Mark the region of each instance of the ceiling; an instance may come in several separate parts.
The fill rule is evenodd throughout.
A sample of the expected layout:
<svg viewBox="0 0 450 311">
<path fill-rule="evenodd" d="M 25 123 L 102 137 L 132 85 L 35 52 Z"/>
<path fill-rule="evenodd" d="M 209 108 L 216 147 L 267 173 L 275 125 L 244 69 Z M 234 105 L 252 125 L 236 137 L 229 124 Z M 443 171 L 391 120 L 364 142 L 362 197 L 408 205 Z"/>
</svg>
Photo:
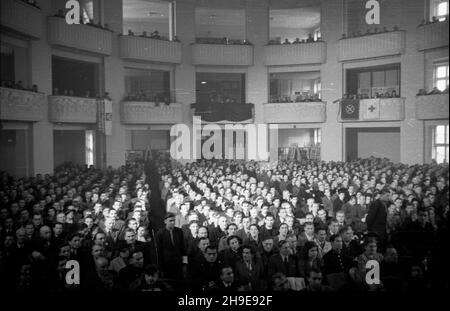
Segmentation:
<svg viewBox="0 0 450 311">
<path fill-rule="evenodd" d="M 280 28 L 291 28 L 308 29 L 317 28 L 320 24 L 320 6 L 315 7 L 310 7 L 287 9 L 276 9 L 270 11 L 270 26 Z M 126 21 L 132 21 L 136 22 L 140 21 L 160 23 L 169 19 L 169 2 L 161 0 L 123 0 L 123 16 Z M 197 7 L 195 11 L 196 25 L 245 26 L 245 10 L 236 8 L 232 9 L 205 7 Z"/>
</svg>

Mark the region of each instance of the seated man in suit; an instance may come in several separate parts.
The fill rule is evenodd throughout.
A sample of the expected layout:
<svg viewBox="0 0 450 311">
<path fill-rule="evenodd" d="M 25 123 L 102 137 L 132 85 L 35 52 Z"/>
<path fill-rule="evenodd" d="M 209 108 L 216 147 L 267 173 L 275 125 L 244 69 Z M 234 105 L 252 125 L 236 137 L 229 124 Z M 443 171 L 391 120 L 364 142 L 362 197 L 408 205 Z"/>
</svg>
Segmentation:
<svg viewBox="0 0 450 311">
<path fill-rule="evenodd" d="M 236 264 L 236 276 L 239 281 L 239 283 L 245 286 L 247 290 L 256 291 L 260 291 L 265 289 L 266 285 L 264 281 L 264 270 L 263 266 L 261 262 L 255 259 L 255 252 L 253 248 L 247 244 L 242 247 L 242 260 Z"/>
<path fill-rule="evenodd" d="M 290 247 L 288 241 L 285 240 L 280 242 L 279 247 L 279 253 L 274 255 L 269 259 L 268 268 L 268 277 L 271 278 L 275 273 L 279 272 L 283 273 L 287 277 L 296 277 L 296 262 L 291 255 Z"/>
<path fill-rule="evenodd" d="M 217 248 L 211 246 L 207 246 L 203 255 L 204 256 L 202 261 L 195 261 L 191 263 L 191 267 L 190 272 L 191 279 L 194 289 L 205 289 L 213 287 L 216 282 L 218 282 L 220 273 L 220 267 L 221 263 L 218 259 L 218 255 Z"/>
<path fill-rule="evenodd" d="M 352 265 L 352 259 L 346 255 L 342 253 L 342 248 L 343 244 L 342 237 L 336 234 L 330 237 L 330 241 L 332 245 L 332 250 L 328 252 L 323 256 L 324 268 L 324 273 L 330 286 L 335 290 L 339 289 L 348 284 L 348 272 Z"/>
<path fill-rule="evenodd" d="M 210 289 L 217 291 L 223 291 L 236 292 L 238 288 L 238 285 L 235 279 L 234 273 L 232 267 L 227 265 L 224 265 L 220 270 L 220 274 L 219 281 L 215 283 L 215 285 L 211 288 Z"/>
<path fill-rule="evenodd" d="M 240 245 L 241 247 L 242 242 L 240 238 L 234 235 L 233 236 L 229 236 L 227 239 L 228 248 L 221 251 L 220 251 L 219 255 L 219 259 L 221 260 L 223 264 L 230 266 L 234 269 L 235 269 L 237 262 L 241 261 L 241 257 L 239 251 Z"/>
</svg>

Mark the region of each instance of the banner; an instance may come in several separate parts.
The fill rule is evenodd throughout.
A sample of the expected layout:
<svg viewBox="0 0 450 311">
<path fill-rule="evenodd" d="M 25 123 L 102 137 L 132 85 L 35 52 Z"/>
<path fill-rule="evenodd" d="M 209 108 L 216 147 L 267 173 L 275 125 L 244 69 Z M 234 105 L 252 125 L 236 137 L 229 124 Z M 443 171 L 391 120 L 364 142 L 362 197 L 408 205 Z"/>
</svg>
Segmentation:
<svg viewBox="0 0 450 311">
<path fill-rule="evenodd" d="M 253 117 L 252 112 L 253 104 L 229 103 L 195 103 L 190 106 L 195 109 L 195 116 L 201 116 L 202 120 L 209 122 L 228 121 L 235 122 L 239 122 L 251 119 Z"/>
<path fill-rule="evenodd" d="M 97 102 L 97 120 L 98 130 L 106 135 L 112 135 L 112 101 L 108 99 L 98 99 Z"/>
<path fill-rule="evenodd" d="M 364 120 L 379 120 L 380 118 L 380 99 L 366 99 L 362 101 L 363 117 Z"/>
<path fill-rule="evenodd" d="M 360 101 L 356 99 L 343 99 L 341 102 L 341 119 L 344 120 L 358 120 L 359 118 L 359 111 Z"/>
</svg>

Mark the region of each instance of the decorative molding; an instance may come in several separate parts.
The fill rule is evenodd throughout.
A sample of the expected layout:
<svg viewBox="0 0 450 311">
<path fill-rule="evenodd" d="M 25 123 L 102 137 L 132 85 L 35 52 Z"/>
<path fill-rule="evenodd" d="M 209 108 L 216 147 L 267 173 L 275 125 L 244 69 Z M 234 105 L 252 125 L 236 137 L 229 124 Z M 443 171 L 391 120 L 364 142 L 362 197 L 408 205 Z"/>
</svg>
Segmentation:
<svg viewBox="0 0 450 311">
<path fill-rule="evenodd" d="M 434 23 L 426 25 L 419 26 L 417 29 L 417 47 L 419 51 L 449 46 L 449 34 L 448 36 L 449 23 L 448 18 L 446 21 Z"/>
<path fill-rule="evenodd" d="M 310 43 L 271 45 L 264 46 L 265 52 L 265 66 L 294 65 L 315 64 L 326 63 L 326 42 L 313 42 L 315 43 Z"/>
<path fill-rule="evenodd" d="M 173 124 L 182 123 L 185 110 L 182 104 L 174 103 L 167 105 L 161 102 L 158 108 L 153 102 L 122 102 L 121 121 L 125 124 Z"/>
<path fill-rule="evenodd" d="M 193 65 L 206 65 L 229 66 L 253 66 L 253 45 L 232 45 L 210 44 L 200 44 L 196 43 L 191 45 L 192 49 L 192 61 Z"/>
<path fill-rule="evenodd" d="M 46 98 L 45 94 L 28 91 L 0 87 L 0 120 L 25 121 L 40 121 L 44 119 L 45 115 L 45 110 Z"/>
<path fill-rule="evenodd" d="M 49 96 L 49 118 L 51 122 L 58 123 L 97 123 L 97 101 L 96 99 L 65 96 Z"/>
<path fill-rule="evenodd" d="M 48 17 L 48 40 L 49 44 L 62 46 L 99 54 L 104 55 L 112 55 L 112 31 L 103 29 L 88 25 L 78 24 L 71 25 L 67 24 L 64 18 L 58 17 Z"/>
<path fill-rule="evenodd" d="M 364 114 L 366 110 L 374 101 L 370 99 L 364 100 L 366 99 L 360 100 L 359 115 L 359 120 L 344 120 L 340 119 L 340 122 L 372 122 L 395 121 L 403 121 L 405 118 L 405 104 L 406 98 L 381 98 L 379 102 L 379 118 L 375 118 L 369 119 L 364 118 Z"/>
<path fill-rule="evenodd" d="M 135 36 L 119 36 L 120 44 L 120 56 L 125 59 L 139 60 L 148 61 L 170 63 L 181 63 L 181 42 L 175 42 Z"/>
<path fill-rule="evenodd" d="M 353 38 L 341 39 L 338 44 L 339 52 L 339 61 L 348 61 L 352 60 L 365 59 L 388 56 L 403 54 L 405 50 L 405 39 L 406 35 L 404 31 L 393 31 L 390 32 L 368 35 Z"/>
<path fill-rule="evenodd" d="M 326 121 L 326 102 L 301 102 L 299 103 L 268 103 L 263 105 L 264 109 L 264 119 L 266 123 L 318 123 Z"/>
<path fill-rule="evenodd" d="M 35 39 L 40 39 L 44 30 L 44 21 L 42 11 L 39 9 L 23 2 L 19 0 L 1 0 L 1 25 L 8 28 Z"/>
<path fill-rule="evenodd" d="M 442 119 L 449 119 L 449 94 L 438 94 L 434 95 L 417 96 L 415 100 L 416 111 L 416 115 L 417 119 L 423 120 Z"/>
</svg>

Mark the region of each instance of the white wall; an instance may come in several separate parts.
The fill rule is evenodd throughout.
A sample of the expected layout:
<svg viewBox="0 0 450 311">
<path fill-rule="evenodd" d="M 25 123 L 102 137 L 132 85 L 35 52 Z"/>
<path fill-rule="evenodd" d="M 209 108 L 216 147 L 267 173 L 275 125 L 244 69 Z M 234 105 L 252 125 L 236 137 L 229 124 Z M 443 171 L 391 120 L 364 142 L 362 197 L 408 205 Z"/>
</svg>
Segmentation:
<svg viewBox="0 0 450 311">
<path fill-rule="evenodd" d="M 313 129 L 280 129 L 278 132 L 278 141 L 279 147 L 289 147 L 296 143 L 298 147 L 303 147 L 312 143 L 313 143 Z"/>
<path fill-rule="evenodd" d="M 400 162 L 400 132 L 363 131 L 359 131 L 357 137 L 358 135 L 358 158 L 367 158 L 372 156 L 381 158 L 385 157 L 396 163 Z"/>
</svg>

